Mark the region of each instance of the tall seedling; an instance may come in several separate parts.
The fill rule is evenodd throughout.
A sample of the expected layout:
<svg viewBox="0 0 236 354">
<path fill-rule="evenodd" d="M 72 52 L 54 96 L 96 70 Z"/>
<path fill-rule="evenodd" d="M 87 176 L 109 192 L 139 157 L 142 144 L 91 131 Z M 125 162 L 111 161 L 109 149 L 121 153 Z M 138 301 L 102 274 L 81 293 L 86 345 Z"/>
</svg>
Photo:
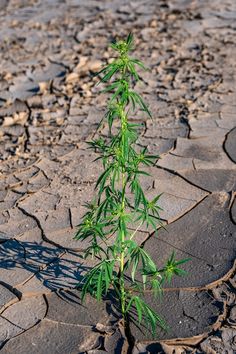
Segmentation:
<svg viewBox="0 0 236 354">
<path fill-rule="evenodd" d="M 132 89 L 133 84 L 140 79 L 136 68 L 147 70 L 144 64 L 139 60 L 129 56 L 129 52 L 133 51 L 133 37 L 130 33 L 125 41 L 112 42 L 111 46 L 118 56 L 98 73 L 101 83 L 106 83 L 107 87 L 102 91 L 111 93 L 104 118 L 108 125 L 110 133 L 106 139 L 100 138 L 89 143 L 91 148 L 100 155 L 96 160 L 101 160 L 104 170 L 96 182 L 97 195 L 94 201 L 86 204 L 87 210 L 78 228 L 75 238 L 86 242 L 88 246 L 85 253 L 85 257 L 92 256 L 98 259 L 97 265 L 87 272 L 80 284 L 83 299 L 88 292 L 99 300 L 112 290 L 116 295 L 120 308 L 121 314 L 126 324 L 129 314 L 135 310 L 140 323 L 143 319 L 155 334 L 156 327 L 166 328 L 165 321 L 143 300 L 142 293 L 147 288 L 152 289 L 154 294 L 160 294 L 164 281 L 171 281 L 173 274 L 181 275 L 185 272 L 178 266 L 187 260 L 175 261 L 174 252 L 162 268 L 158 268 L 150 256 L 138 242 L 137 233 L 142 226 L 151 227 L 155 230 L 161 225 L 158 202 L 160 195 L 151 200 L 147 199 L 139 180 L 141 176 L 150 175 L 140 167 L 152 166 L 156 163 L 158 156 L 149 154 L 146 148 L 142 149 L 134 146 L 138 138 L 138 130 L 141 124 L 133 124 L 128 119 L 138 108 L 151 118 L 151 113 L 140 95 Z M 137 272 L 141 275 L 137 281 Z"/>
</svg>

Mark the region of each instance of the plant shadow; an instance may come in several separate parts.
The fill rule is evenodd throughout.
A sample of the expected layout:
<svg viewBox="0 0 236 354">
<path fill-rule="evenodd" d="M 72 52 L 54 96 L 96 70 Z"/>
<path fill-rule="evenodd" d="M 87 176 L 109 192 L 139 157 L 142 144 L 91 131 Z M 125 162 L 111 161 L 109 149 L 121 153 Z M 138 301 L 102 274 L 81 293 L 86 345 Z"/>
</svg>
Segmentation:
<svg viewBox="0 0 236 354">
<path fill-rule="evenodd" d="M 34 242 L 28 242 L 12 239 L 4 242 L 0 243 L 0 283 L 14 292 L 19 297 L 26 293 L 36 294 L 48 294 L 52 292 L 56 292 L 58 297 L 62 300 L 76 306 L 87 306 L 81 302 L 81 294 L 79 285 L 82 281 L 85 274 L 94 267 L 94 262 L 83 258 L 83 252 L 69 251 L 49 244 Z M 112 317 L 111 325 L 115 324 L 120 318 L 119 307 L 119 303 L 114 292 L 110 291 L 108 295 L 103 298 L 108 315 Z"/>
<path fill-rule="evenodd" d="M 70 251 L 50 245 L 41 244 L 34 242 L 24 242 L 13 239 L 0 243 L 0 283 L 1 283 L 10 288 L 17 288 L 30 290 L 30 283 L 39 281 L 42 286 L 52 291 L 60 290 L 61 288 L 66 289 L 74 288 L 83 279 L 83 274 L 92 268 L 83 258 L 83 254 L 75 251 Z"/>
</svg>

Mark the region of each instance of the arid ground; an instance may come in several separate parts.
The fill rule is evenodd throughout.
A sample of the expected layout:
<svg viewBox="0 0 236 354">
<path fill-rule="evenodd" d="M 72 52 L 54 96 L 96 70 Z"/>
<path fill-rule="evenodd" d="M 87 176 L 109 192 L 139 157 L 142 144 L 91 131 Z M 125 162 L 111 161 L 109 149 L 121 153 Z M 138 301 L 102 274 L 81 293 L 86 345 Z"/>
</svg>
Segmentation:
<svg viewBox="0 0 236 354">
<path fill-rule="evenodd" d="M 236 278 L 234 265 L 236 240 L 236 0 L 113 0 L 100 1 L 80 0 L 0 0 L 0 237 L 0 354 L 41 354 L 164 353 L 168 354 L 205 353 L 236 354 Z M 144 297 L 169 324 L 170 330 L 166 333 L 158 329 L 156 339 L 142 326 L 137 327 L 137 320 L 129 322 L 130 332 L 124 332 L 118 312 L 111 297 L 98 303 L 89 296 L 83 306 L 76 286 L 83 275 L 96 261 L 83 260 L 83 251 L 86 245 L 73 239 L 78 224 L 84 211 L 83 203 L 93 198 L 95 183 L 102 169 L 100 162 L 94 162 L 95 154 L 87 149 L 86 141 L 97 136 L 107 134 L 107 124 L 98 129 L 98 125 L 105 111 L 107 95 L 101 94 L 94 74 L 112 56 L 108 45 L 114 38 L 126 36 L 131 30 L 136 40 L 135 56 L 144 61 L 152 70 L 140 73 L 143 79 L 135 87 L 146 101 L 153 114 L 153 121 L 138 113 L 132 121 L 145 123 L 138 141 L 140 146 L 148 146 L 149 152 L 161 155 L 157 165 L 150 169 L 152 176 L 142 180 L 148 196 L 164 193 L 160 199 L 161 217 L 167 226 L 155 237 L 152 229 L 139 231 L 138 240 L 161 267 L 174 249 L 178 258 L 192 258 L 185 266 L 188 275 L 174 280 L 164 291 L 163 300 L 153 300 L 149 291 L 145 292 Z"/>
</svg>

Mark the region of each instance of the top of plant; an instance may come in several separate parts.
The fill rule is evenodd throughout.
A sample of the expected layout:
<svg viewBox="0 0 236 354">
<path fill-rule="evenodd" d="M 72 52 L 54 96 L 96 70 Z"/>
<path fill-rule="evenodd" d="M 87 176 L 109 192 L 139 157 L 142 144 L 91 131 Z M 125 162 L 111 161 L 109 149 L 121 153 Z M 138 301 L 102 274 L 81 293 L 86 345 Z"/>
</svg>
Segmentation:
<svg viewBox="0 0 236 354">
<path fill-rule="evenodd" d="M 130 33 L 127 38 L 126 40 L 121 40 L 117 42 L 112 43 L 111 46 L 114 50 L 119 52 L 122 55 L 126 55 L 126 54 L 134 49 L 134 44 L 133 35 Z"/>
<path fill-rule="evenodd" d="M 114 111 L 116 105 L 117 110 L 124 108 L 124 106 L 131 102 L 132 108 L 135 109 L 137 105 L 151 117 L 151 113 L 146 105 L 143 100 L 141 96 L 134 91 L 130 89 L 131 84 L 131 79 L 137 81 L 139 80 L 139 76 L 135 67 L 138 66 L 145 70 L 149 70 L 140 60 L 133 58 L 129 56 L 129 52 L 134 49 L 134 44 L 133 35 L 129 34 L 126 40 L 123 40 L 112 43 L 111 46 L 118 54 L 118 58 L 114 59 L 111 63 L 106 66 L 97 73 L 100 77 L 100 82 L 105 83 L 111 80 L 111 78 L 115 77 L 114 81 L 102 92 L 106 92 L 110 91 L 113 92 L 110 100 L 110 104 L 114 104 L 113 109 Z M 112 124 L 111 123 L 108 118 L 108 123 Z"/>
</svg>

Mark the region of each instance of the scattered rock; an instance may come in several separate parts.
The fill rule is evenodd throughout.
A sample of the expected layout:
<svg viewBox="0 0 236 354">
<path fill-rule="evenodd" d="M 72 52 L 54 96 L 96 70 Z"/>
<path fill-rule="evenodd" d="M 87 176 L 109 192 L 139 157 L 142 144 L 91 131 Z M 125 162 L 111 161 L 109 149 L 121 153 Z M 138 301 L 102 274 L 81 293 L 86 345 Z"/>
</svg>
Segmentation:
<svg viewBox="0 0 236 354">
<path fill-rule="evenodd" d="M 228 155 L 231 159 L 232 160 L 236 163 L 236 129 L 235 127 L 232 131 L 231 130 L 227 136 L 224 146 L 226 151 Z"/>
<path fill-rule="evenodd" d="M 127 340 L 118 329 L 110 336 L 106 336 L 105 339 L 104 346 L 106 350 L 106 352 L 111 353 L 119 353 L 126 352 L 129 346 Z"/>
<path fill-rule="evenodd" d="M 201 350 L 203 350 L 203 352 L 208 353 L 206 352 L 213 353 L 223 353 L 224 351 L 224 345 L 221 339 L 217 336 L 211 336 L 203 341 L 200 345 Z"/>
<path fill-rule="evenodd" d="M 9 306 L 15 302 L 19 301 L 18 300 L 17 298 L 12 292 L 2 285 L 0 285 L 0 314 L 5 308 L 5 307 Z"/>
<path fill-rule="evenodd" d="M 18 99 L 23 100 L 27 99 L 27 98 L 35 95 L 39 92 L 40 88 L 37 82 L 30 81 L 26 81 L 21 83 L 17 83 L 14 85 L 10 86 L 9 91 L 11 92 L 14 99 Z"/>
<path fill-rule="evenodd" d="M 228 323 L 233 326 L 236 326 L 236 307 L 235 305 L 231 308 L 229 316 Z"/>
<path fill-rule="evenodd" d="M 230 328 L 224 327 L 226 328 L 222 328 L 222 336 L 224 347 L 230 354 L 232 353 L 233 354 L 236 350 L 236 329 L 234 328 Z"/>
<path fill-rule="evenodd" d="M 61 77 L 65 76 L 66 72 L 65 67 L 61 65 L 50 63 L 42 70 L 42 69 L 35 70 L 30 76 L 30 78 L 39 83 L 39 82 L 43 82 L 54 79 L 54 78 Z"/>
<path fill-rule="evenodd" d="M 232 205 L 231 208 L 231 216 L 233 220 L 233 221 L 236 225 L 236 199 L 235 197 Z"/>
</svg>

